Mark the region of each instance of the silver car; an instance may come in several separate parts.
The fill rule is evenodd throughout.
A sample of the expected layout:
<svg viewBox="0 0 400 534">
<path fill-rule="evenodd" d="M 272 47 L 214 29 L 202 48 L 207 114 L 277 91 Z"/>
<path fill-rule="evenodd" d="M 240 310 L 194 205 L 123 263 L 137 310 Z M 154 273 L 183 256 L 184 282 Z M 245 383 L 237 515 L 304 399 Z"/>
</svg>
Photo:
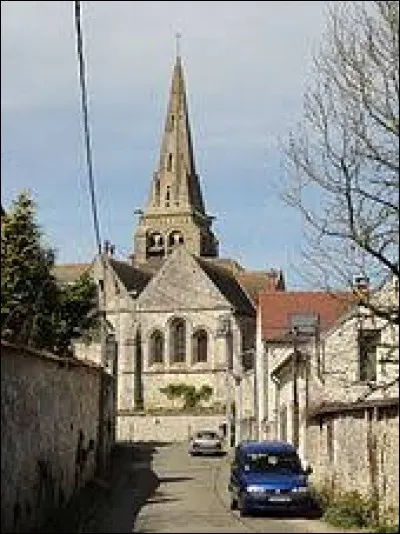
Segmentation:
<svg viewBox="0 0 400 534">
<path fill-rule="evenodd" d="M 213 431 L 203 430 L 205 431 L 197 431 L 191 438 L 189 444 L 189 453 L 193 456 L 202 454 L 203 455 L 222 455 L 224 451 L 223 450 L 223 440 L 217 432 Z"/>
</svg>

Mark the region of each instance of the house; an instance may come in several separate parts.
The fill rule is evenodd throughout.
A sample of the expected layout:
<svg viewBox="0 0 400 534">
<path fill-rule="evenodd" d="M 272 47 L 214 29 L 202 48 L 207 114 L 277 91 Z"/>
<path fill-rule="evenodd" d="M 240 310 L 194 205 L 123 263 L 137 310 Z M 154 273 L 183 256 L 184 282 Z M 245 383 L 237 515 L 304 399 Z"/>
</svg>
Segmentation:
<svg viewBox="0 0 400 534">
<path fill-rule="evenodd" d="M 314 482 L 320 486 L 327 486 L 333 493 L 356 490 L 374 502 L 381 520 L 398 521 L 399 485 L 399 327 L 397 323 L 377 315 L 370 309 L 356 304 L 327 332 L 321 341 L 320 359 L 321 371 L 313 374 L 309 387 L 309 406 L 307 416 L 307 455 L 314 468 Z M 398 287 L 396 278 L 391 278 L 380 288 L 371 293 L 370 299 L 372 306 L 379 304 L 379 308 L 398 309 Z"/>
<path fill-rule="evenodd" d="M 306 421 L 305 417 L 308 401 L 308 384 L 311 371 L 309 353 L 313 354 L 323 334 L 348 308 L 353 299 L 352 295 L 347 293 L 305 292 L 288 292 L 281 293 L 267 292 L 259 294 L 257 319 L 256 366 L 258 409 L 257 417 L 259 437 L 265 439 L 276 438 L 292 442 L 299 447 L 299 452 L 305 457 L 305 443 Z"/>
<path fill-rule="evenodd" d="M 381 517 L 394 518 L 398 512 L 399 446 L 398 408 L 399 352 L 398 324 L 378 315 L 360 303 L 358 295 L 345 294 L 333 296 L 326 293 L 299 293 L 282 293 L 277 300 L 274 295 L 260 295 L 257 322 L 257 375 L 259 406 L 258 415 L 260 436 L 284 438 L 296 444 L 304 461 L 312 464 L 314 484 L 327 487 L 332 492 L 356 490 L 377 503 Z M 382 288 L 370 293 L 369 300 L 372 306 L 384 303 L 388 309 L 398 309 L 397 280 L 391 279 Z"/>
</svg>

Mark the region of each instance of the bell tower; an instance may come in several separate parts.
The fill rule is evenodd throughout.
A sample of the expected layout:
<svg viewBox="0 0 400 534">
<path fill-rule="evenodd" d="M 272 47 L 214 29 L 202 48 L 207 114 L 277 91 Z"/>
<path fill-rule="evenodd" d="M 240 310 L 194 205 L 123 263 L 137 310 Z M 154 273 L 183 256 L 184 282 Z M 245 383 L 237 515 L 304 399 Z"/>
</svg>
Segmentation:
<svg viewBox="0 0 400 534">
<path fill-rule="evenodd" d="M 158 165 L 153 175 L 147 205 L 140 215 L 138 226 L 134 238 L 134 264 L 138 265 L 146 263 L 157 264 L 169 254 L 177 246 L 184 243 L 188 250 L 197 256 L 210 257 L 218 257 L 218 242 L 211 228 L 213 218 L 206 213 L 199 178 L 196 173 L 185 86 L 182 63 L 178 47 L 172 78 L 164 130 L 162 138 Z"/>
</svg>

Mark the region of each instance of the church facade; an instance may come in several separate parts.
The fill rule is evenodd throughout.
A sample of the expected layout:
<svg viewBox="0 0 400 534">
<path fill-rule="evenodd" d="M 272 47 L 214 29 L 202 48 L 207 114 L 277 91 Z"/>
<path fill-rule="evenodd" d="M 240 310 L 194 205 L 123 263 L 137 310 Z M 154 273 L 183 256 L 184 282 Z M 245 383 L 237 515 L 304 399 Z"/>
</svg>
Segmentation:
<svg viewBox="0 0 400 534">
<path fill-rule="evenodd" d="M 138 411 L 150 412 L 176 406 L 176 400 L 168 397 L 163 389 L 175 384 L 210 388 L 211 394 L 205 403 L 209 408 L 222 413 L 232 394 L 236 377 L 251 373 L 256 333 L 256 311 L 257 295 L 262 291 L 284 291 L 284 281 L 281 271 L 248 271 L 232 259 L 219 257 L 219 244 L 212 228 L 213 218 L 207 214 L 195 162 L 187 99 L 181 58 L 177 56 L 173 71 L 158 166 L 152 177 L 147 205 L 142 209 L 133 240 L 133 253 L 128 260 L 116 259 L 108 246 L 102 256 L 96 259 L 91 268 L 102 289 L 107 319 L 117 344 L 118 412 L 125 417 Z M 89 345 L 77 344 L 77 355 L 99 360 L 99 345 Z M 73 278 L 74 266 L 58 266 L 55 274 L 66 283 L 68 276 Z M 243 410 L 250 414 L 254 405 L 250 390 L 244 396 Z M 81 273 L 83 265 L 75 267 Z"/>
</svg>

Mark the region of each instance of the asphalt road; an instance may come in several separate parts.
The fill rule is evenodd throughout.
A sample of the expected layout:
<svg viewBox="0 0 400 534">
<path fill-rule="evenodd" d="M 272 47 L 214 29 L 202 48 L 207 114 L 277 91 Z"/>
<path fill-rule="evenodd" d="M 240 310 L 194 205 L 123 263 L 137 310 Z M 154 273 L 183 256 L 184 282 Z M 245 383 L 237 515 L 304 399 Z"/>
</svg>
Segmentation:
<svg viewBox="0 0 400 534">
<path fill-rule="evenodd" d="M 115 454 L 112 472 L 107 484 L 90 485 L 59 522 L 51 527 L 51 532 L 125 533 L 129 532 L 148 533 L 274 533 L 328 533 L 351 532 L 334 528 L 319 520 L 283 515 L 273 517 L 265 515 L 240 519 L 239 512 L 229 510 L 227 486 L 229 470 L 228 457 L 191 457 L 187 452 L 187 444 L 145 443 L 133 445 L 119 446 Z"/>
</svg>

